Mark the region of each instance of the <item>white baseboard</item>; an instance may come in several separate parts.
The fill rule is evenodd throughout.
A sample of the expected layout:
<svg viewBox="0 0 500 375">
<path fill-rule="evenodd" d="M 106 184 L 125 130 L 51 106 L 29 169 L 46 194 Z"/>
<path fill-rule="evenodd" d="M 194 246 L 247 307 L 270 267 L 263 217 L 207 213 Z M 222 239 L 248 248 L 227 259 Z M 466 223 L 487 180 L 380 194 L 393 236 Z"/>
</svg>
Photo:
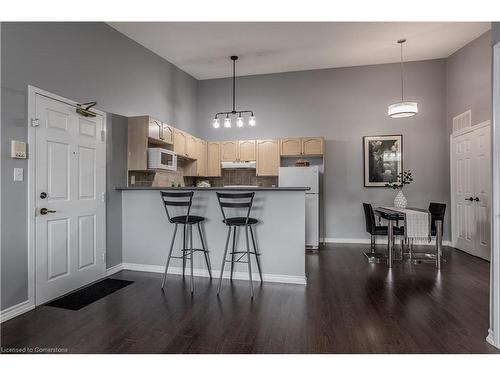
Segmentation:
<svg viewBox="0 0 500 375">
<path fill-rule="evenodd" d="M 323 238 L 325 239 L 320 239 L 320 242 L 330 243 L 351 244 L 370 244 L 370 239 L 368 238 Z M 387 244 L 387 239 L 382 236 L 376 238 L 376 244 Z M 451 241 L 443 241 L 443 246 L 449 246 L 453 247 L 453 245 Z M 433 246 L 434 246 L 433 242 L 424 245 Z"/>
<path fill-rule="evenodd" d="M 35 308 L 35 304 L 28 300 L 27 300 L 18 304 L 5 309 L 0 312 L 0 323 L 2 323 L 17 316 L 27 312 Z"/>
<path fill-rule="evenodd" d="M 275 274 L 263 274 L 263 281 L 268 282 L 284 283 L 306 285 L 306 276 L 294 276 Z M 164 272 L 164 266 L 130 263 L 122 263 L 122 269 L 127 270 L 147 272 L 162 273 Z M 233 279 L 242 280 L 249 280 L 248 274 L 247 272 L 235 271 L 233 274 Z M 203 277 L 209 277 L 208 270 L 198 268 L 194 268 L 193 271 L 194 276 Z M 175 267 L 169 266 L 168 274 L 182 275 L 182 267 Z M 259 273 L 252 273 L 252 279 L 255 281 L 259 280 Z M 220 270 L 212 270 L 212 276 L 218 278 Z M 230 276 L 230 271 L 224 271 L 223 278 L 228 279 Z M 186 274 L 189 274 L 189 266 L 186 269 Z"/>
<path fill-rule="evenodd" d="M 123 264 L 121 263 L 106 269 L 106 277 L 110 276 L 122 270 L 123 270 Z"/>
</svg>

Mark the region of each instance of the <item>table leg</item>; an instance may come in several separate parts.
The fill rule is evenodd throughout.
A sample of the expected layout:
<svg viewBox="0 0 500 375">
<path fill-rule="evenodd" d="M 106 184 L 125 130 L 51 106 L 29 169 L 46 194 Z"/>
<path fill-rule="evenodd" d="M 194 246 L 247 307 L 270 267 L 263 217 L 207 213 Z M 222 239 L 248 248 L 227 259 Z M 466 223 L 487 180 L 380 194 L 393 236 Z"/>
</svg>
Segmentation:
<svg viewBox="0 0 500 375">
<path fill-rule="evenodd" d="M 392 268 L 393 258 L 393 220 L 388 220 L 388 268 Z"/>
<path fill-rule="evenodd" d="M 442 248 L 442 228 L 443 222 L 440 220 L 436 220 L 436 267 L 439 271 L 441 268 Z"/>
</svg>

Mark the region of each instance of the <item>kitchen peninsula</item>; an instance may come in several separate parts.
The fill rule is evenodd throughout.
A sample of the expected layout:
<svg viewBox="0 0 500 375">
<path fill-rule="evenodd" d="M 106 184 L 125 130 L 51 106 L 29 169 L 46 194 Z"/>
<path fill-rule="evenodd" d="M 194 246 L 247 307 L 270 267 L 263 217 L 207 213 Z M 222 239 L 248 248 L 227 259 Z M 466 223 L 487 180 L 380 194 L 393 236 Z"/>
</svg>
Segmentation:
<svg viewBox="0 0 500 375">
<path fill-rule="evenodd" d="M 261 261 L 264 281 L 302 284 L 306 284 L 305 269 L 305 195 L 308 188 L 250 187 L 209 187 L 205 188 L 195 187 L 170 188 L 166 187 L 117 187 L 122 194 L 122 230 L 123 264 L 125 269 L 155 272 L 163 272 L 174 227 L 168 221 L 160 196 L 160 190 L 169 191 L 190 190 L 194 192 L 191 214 L 206 217 L 204 229 L 212 265 L 213 275 L 218 278 L 227 235 L 227 228 L 222 222 L 222 216 L 215 191 L 255 191 L 255 197 L 251 215 L 261 222 L 256 226 L 256 239 Z M 194 271 L 195 276 L 209 276 L 201 254 L 195 254 Z M 246 264 L 236 264 L 234 278 L 248 280 Z M 173 259 L 168 273 L 182 274 L 182 261 Z M 245 249 L 245 236 L 242 230 L 237 240 L 237 249 Z M 182 247 L 182 236 L 177 236 L 174 252 Z M 197 236 L 194 236 L 194 247 L 200 247 Z M 257 272 L 253 278 L 258 281 Z M 229 275 L 225 272 L 224 278 Z"/>
</svg>

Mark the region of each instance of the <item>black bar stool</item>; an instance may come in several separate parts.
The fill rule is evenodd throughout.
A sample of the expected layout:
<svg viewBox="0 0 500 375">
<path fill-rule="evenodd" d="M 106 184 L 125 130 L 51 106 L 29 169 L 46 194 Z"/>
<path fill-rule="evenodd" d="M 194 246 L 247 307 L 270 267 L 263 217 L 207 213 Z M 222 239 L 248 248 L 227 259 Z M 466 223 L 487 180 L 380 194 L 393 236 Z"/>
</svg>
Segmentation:
<svg viewBox="0 0 500 375">
<path fill-rule="evenodd" d="M 190 215 L 190 211 L 192 203 L 193 191 L 187 192 L 169 192 L 161 191 L 161 196 L 169 222 L 175 224 L 174 233 L 171 242 L 162 282 L 161 288 L 164 289 L 169 264 L 171 258 L 182 259 L 183 267 L 183 278 L 185 273 L 186 260 L 190 260 L 190 283 L 191 295 L 194 291 L 193 268 L 193 255 L 195 251 L 203 251 L 209 274 L 211 280 L 212 279 L 211 264 L 210 265 L 209 253 L 205 245 L 205 241 L 200 224 L 206 219 L 200 216 Z M 183 247 L 181 250 L 182 256 L 172 256 L 172 252 L 177 232 L 178 225 L 183 225 Z M 201 243 L 203 249 L 197 249 L 193 248 L 193 240 L 192 227 L 195 223 L 197 225 Z M 186 207 L 187 211 L 185 215 L 171 216 L 168 209 L 169 206 Z M 189 235 L 189 247 L 185 246 Z M 181 198 L 188 198 L 187 200 Z"/>
<path fill-rule="evenodd" d="M 223 221 L 228 227 L 228 231 L 221 268 L 217 294 L 221 293 L 220 292 L 225 263 L 231 262 L 230 278 L 232 281 L 234 264 L 237 263 L 247 263 L 248 267 L 250 290 L 251 299 L 253 296 L 253 285 L 250 254 L 255 256 L 261 282 L 263 281 L 259 257 L 260 255 L 257 250 L 252 226 L 258 223 L 257 219 L 250 217 L 255 192 L 247 193 L 224 193 L 216 192 L 223 217 Z M 246 251 L 238 251 L 235 249 L 237 228 L 245 226 L 246 246 Z M 246 216 L 227 217 L 224 208 L 237 209 L 247 209 Z M 231 234 L 231 229 L 233 232 L 233 240 L 230 260 L 226 260 Z M 253 247 L 253 251 L 250 251 L 249 239 L 248 232 L 250 231 Z M 241 260 L 246 256 L 246 260 Z"/>
</svg>

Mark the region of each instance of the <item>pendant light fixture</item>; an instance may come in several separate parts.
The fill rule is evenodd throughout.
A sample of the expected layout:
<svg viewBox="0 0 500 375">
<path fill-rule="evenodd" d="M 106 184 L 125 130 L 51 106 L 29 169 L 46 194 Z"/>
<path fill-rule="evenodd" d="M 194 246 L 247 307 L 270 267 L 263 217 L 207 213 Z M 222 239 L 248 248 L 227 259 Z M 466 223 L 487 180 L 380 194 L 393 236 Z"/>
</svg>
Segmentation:
<svg viewBox="0 0 500 375">
<path fill-rule="evenodd" d="M 404 101 L 404 97 L 403 93 L 404 89 L 403 61 L 403 45 L 406 41 L 406 39 L 399 39 L 396 43 L 400 44 L 401 56 L 400 70 L 401 74 L 401 101 L 388 106 L 388 115 L 392 118 L 412 117 L 418 113 L 418 106 L 417 102 Z"/>
<path fill-rule="evenodd" d="M 236 110 L 235 105 L 236 83 L 236 79 L 235 68 L 236 60 L 238 60 L 238 56 L 231 56 L 230 58 L 233 64 L 232 89 L 232 111 L 220 112 L 216 113 L 212 124 L 215 129 L 220 128 L 220 123 L 219 116 L 224 118 L 223 122 L 224 128 L 231 128 L 232 124 L 232 118 L 236 117 L 236 126 L 240 128 L 244 126 L 244 120 L 243 115 L 247 114 L 251 115 L 248 118 L 248 125 L 252 127 L 256 125 L 256 119 L 252 110 Z"/>
</svg>

